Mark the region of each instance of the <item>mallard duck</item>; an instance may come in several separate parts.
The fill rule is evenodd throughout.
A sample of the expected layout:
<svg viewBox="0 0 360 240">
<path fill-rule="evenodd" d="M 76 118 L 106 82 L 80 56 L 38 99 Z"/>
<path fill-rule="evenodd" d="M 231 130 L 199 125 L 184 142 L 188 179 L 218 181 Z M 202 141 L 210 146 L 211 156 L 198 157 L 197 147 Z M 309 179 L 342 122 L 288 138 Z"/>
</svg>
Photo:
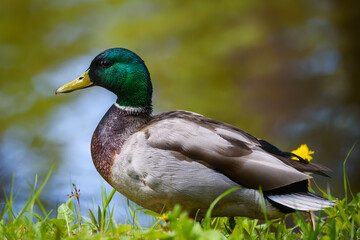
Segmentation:
<svg viewBox="0 0 360 240">
<path fill-rule="evenodd" d="M 332 202 L 308 191 L 308 180 L 312 177 L 307 173 L 312 173 L 328 176 L 330 169 L 307 161 L 296 155 L 282 151 L 268 142 L 255 137 L 236 127 L 189 111 L 172 111 L 152 116 L 152 85 L 149 72 L 143 60 L 132 51 L 122 48 L 113 48 L 102 52 L 93 59 L 87 71 L 75 80 L 57 89 L 55 93 L 65 93 L 93 86 L 101 86 L 117 95 L 117 99 L 99 123 L 92 137 L 91 146 L 92 159 L 97 170 L 108 183 L 127 198 L 145 208 L 159 213 L 171 209 L 178 203 L 191 215 L 200 217 L 204 216 L 211 203 L 221 194 L 235 187 L 239 187 L 220 201 L 213 210 L 212 216 L 243 216 L 260 219 L 264 218 L 262 207 L 264 202 L 267 218 L 276 218 L 296 210 L 303 211 L 314 211 L 333 206 Z M 292 160 L 295 155 L 298 161 Z"/>
</svg>

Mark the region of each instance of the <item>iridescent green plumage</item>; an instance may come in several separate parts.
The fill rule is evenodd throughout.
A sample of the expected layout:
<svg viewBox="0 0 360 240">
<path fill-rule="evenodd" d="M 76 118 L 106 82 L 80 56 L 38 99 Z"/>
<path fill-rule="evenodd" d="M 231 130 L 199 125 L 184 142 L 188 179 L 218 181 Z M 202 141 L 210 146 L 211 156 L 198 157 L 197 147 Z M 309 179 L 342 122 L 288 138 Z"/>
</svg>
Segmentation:
<svg viewBox="0 0 360 240">
<path fill-rule="evenodd" d="M 96 85 L 101 86 L 116 94 L 118 98 L 117 102 L 120 106 L 139 107 L 144 107 L 146 108 L 151 107 L 152 89 L 149 72 L 142 59 L 134 53 L 126 49 L 120 48 L 113 48 L 105 51 L 96 56 L 89 67 L 89 76 L 92 82 Z"/>
</svg>

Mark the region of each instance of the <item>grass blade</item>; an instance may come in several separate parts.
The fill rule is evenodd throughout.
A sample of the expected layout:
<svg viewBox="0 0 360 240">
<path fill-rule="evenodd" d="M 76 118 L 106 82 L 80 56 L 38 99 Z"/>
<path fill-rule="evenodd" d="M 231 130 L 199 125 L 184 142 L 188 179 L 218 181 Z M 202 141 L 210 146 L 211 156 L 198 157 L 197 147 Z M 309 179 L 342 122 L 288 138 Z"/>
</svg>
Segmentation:
<svg viewBox="0 0 360 240">
<path fill-rule="evenodd" d="M 217 203 L 223 198 L 229 194 L 239 189 L 239 187 L 235 187 L 226 191 L 216 198 L 211 204 L 206 214 L 204 221 L 204 225 L 205 229 L 210 229 L 211 227 L 211 223 L 210 218 L 211 220 L 211 215 L 212 211 Z"/>
</svg>

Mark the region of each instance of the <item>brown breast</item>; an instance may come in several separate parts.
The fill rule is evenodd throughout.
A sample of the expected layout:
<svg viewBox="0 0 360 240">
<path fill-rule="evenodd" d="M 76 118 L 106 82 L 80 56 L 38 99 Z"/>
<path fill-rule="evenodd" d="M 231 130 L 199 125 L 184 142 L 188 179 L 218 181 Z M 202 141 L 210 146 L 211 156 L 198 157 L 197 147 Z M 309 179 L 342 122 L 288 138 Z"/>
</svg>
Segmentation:
<svg viewBox="0 0 360 240">
<path fill-rule="evenodd" d="M 113 104 L 104 116 L 98 125 L 93 135 L 91 143 L 91 153 L 94 164 L 97 170 L 106 181 L 111 185 L 111 168 L 114 162 L 116 155 L 120 153 L 123 145 L 130 135 L 136 131 L 149 121 L 150 117 L 150 112 L 148 112 L 132 115 L 114 105 Z"/>
</svg>

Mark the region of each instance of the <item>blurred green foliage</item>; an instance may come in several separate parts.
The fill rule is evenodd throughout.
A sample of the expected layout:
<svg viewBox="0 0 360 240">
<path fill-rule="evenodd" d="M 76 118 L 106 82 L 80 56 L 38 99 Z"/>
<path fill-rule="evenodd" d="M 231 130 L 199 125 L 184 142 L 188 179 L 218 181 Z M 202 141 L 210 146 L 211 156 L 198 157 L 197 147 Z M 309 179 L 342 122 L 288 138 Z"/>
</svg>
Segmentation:
<svg viewBox="0 0 360 240">
<path fill-rule="evenodd" d="M 335 170 L 331 186 L 335 189 L 341 176 L 341 161 L 360 135 L 360 117 L 359 78 L 360 6 L 359 2 L 343 1 L 235 1 L 130 1 L 66 0 L 62 1 L 22 0 L 13 1 L 3 0 L 0 4 L 0 151 L 1 185 L 8 186 L 11 172 L 19 168 L 34 168 L 43 178 L 52 161 L 61 163 L 61 143 L 52 141 L 44 136 L 47 131 L 46 124 L 59 107 L 74 100 L 78 94 L 55 97 L 53 93 L 56 87 L 51 74 L 73 59 L 82 56 L 95 55 L 102 50 L 112 47 L 124 47 L 133 50 L 145 60 L 153 79 L 155 112 L 179 109 L 194 111 L 235 125 L 286 150 L 296 149 L 301 143 L 307 143 L 315 152 L 315 162 L 324 164 Z M 3 161 L 10 151 L 20 151 L 22 144 L 14 148 L 1 148 L 9 139 L 2 137 L 8 133 L 20 143 L 25 142 L 30 148 L 18 165 L 13 166 L 8 173 L 3 166 L 10 163 Z M 350 180 L 355 191 L 360 191 L 360 178 L 355 170 L 360 168 L 358 147 L 355 148 L 348 162 Z M 65 78 L 62 83 L 72 80 Z"/>
</svg>

